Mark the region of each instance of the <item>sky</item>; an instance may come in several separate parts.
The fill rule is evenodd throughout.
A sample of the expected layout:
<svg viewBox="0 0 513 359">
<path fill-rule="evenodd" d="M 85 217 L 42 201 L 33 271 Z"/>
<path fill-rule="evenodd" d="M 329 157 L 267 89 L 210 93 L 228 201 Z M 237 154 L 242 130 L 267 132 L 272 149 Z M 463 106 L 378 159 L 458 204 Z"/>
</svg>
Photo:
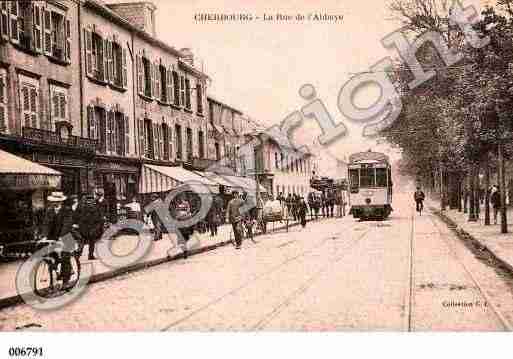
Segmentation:
<svg viewBox="0 0 513 359">
<path fill-rule="evenodd" d="M 249 116 L 266 125 L 278 124 L 288 115 L 308 103 L 298 95 L 298 90 L 304 84 L 309 83 L 315 87 L 318 98 L 322 100 L 335 122 L 344 121 L 350 132 L 322 150 L 320 156 L 321 170 L 327 175 L 333 175 L 334 158 L 345 160 L 351 153 L 371 149 L 386 152 L 394 157 L 400 155 L 385 145 L 380 145 L 361 136 L 361 127 L 347 123 L 342 117 L 337 106 L 337 99 L 340 89 L 353 73 L 365 71 L 385 56 L 398 57 L 395 53 L 384 48 L 379 40 L 400 27 L 391 19 L 387 7 L 388 0 L 322 0 L 318 1 L 296 0 L 251 1 L 247 0 L 152 0 L 156 7 L 157 37 L 177 48 L 192 48 L 197 66 L 201 67 L 213 79 L 208 90 L 214 97 L 239 109 Z M 293 134 L 295 142 L 319 149 L 318 145 L 311 145 L 321 131 L 315 120 L 305 120 Z M 279 13 L 295 16 L 313 14 L 343 15 L 343 21 L 294 21 L 263 21 L 264 14 L 275 16 Z M 205 13 L 226 14 L 251 14 L 261 18 L 250 22 L 199 22 L 194 19 L 195 14 Z M 362 106 L 373 104 L 379 91 L 371 87 L 354 100 Z M 463 0 L 464 5 L 473 5 L 480 8 L 487 0 Z M 109 2 L 124 2 L 129 0 L 112 0 Z"/>
</svg>

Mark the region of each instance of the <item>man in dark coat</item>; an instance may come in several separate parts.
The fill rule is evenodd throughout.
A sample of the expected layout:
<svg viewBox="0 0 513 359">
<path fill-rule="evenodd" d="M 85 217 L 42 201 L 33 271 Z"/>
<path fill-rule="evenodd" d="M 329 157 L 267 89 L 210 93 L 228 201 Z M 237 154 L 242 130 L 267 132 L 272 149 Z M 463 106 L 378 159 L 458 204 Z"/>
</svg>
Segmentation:
<svg viewBox="0 0 513 359">
<path fill-rule="evenodd" d="M 306 223 L 307 205 L 303 197 L 302 196 L 299 200 L 298 209 L 297 209 L 300 222 L 303 228 L 307 227 L 306 226 Z"/>
<path fill-rule="evenodd" d="M 62 240 L 64 236 L 71 234 L 73 223 L 72 213 L 68 207 L 64 206 L 64 201 L 68 198 L 61 192 L 54 192 L 47 198 L 49 205 L 49 207 L 45 214 L 43 222 L 43 228 L 42 232 L 44 237 L 51 241 L 57 241 Z M 69 282 L 72 272 L 70 257 L 70 253 L 63 251 L 61 254 L 61 269 L 60 278 L 65 286 Z"/>
<path fill-rule="evenodd" d="M 81 212 L 81 220 L 79 223 L 79 230 L 84 240 L 88 245 L 88 260 L 95 260 L 94 254 L 95 246 L 96 241 L 101 238 L 104 229 L 105 219 L 105 212 L 103 211 L 106 207 L 97 204 L 92 194 L 86 196 Z"/>
<path fill-rule="evenodd" d="M 490 201 L 492 205 L 493 210 L 494 224 L 497 224 L 497 220 L 499 209 L 500 211 L 501 204 L 501 200 L 499 188 L 498 186 L 494 186 L 492 190 L 492 195 L 491 193 Z"/>
<path fill-rule="evenodd" d="M 242 233 L 240 232 L 240 228 L 242 217 L 240 211 L 241 206 L 243 205 L 243 201 L 239 197 L 238 192 L 234 191 L 233 194 L 233 198 L 228 204 L 227 210 L 229 222 L 231 223 L 234 234 L 236 245 L 236 249 L 240 249 L 242 241 Z"/>
</svg>

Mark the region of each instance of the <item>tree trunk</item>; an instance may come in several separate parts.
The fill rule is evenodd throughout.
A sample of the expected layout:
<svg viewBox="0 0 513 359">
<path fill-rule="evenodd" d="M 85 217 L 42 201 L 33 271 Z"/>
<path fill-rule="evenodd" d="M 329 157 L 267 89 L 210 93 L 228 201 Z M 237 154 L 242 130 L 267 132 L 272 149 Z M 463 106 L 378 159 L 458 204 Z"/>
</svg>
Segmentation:
<svg viewBox="0 0 513 359">
<path fill-rule="evenodd" d="M 486 156 L 484 163 L 485 169 L 485 204 L 484 202 L 485 210 L 485 225 L 490 225 L 490 194 L 489 190 L 490 186 L 490 172 L 489 157 L 487 153 Z"/>
<path fill-rule="evenodd" d="M 508 233 L 507 224 L 506 203 L 505 172 L 505 165 L 503 155 L 503 144 L 499 141 L 498 148 L 498 154 L 499 176 L 500 203 L 501 221 L 501 233 Z"/>
<path fill-rule="evenodd" d="M 469 215 L 468 220 L 469 222 L 473 222 L 477 221 L 477 219 L 475 211 L 476 208 L 475 203 L 475 182 L 474 178 L 475 172 L 475 164 L 472 164 L 471 167 L 469 179 L 470 187 L 469 200 L 470 198 L 469 211 Z"/>
</svg>

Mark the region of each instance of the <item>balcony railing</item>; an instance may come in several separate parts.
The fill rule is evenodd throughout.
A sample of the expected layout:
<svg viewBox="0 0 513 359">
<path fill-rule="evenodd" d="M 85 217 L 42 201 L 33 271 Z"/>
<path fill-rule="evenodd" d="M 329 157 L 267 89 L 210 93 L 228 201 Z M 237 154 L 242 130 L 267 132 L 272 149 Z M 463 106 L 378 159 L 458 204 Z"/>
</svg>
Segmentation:
<svg viewBox="0 0 513 359">
<path fill-rule="evenodd" d="M 82 150 L 95 152 L 97 145 L 97 140 L 87 138 L 83 138 L 78 136 L 70 136 L 65 138 L 61 137 L 58 133 L 51 131 L 40 129 L 28 127 L 23 127 L 23 132 L 22 132 L 24 140 L 34 143 L 50 145 L 64 146 Z"/>
</svg>

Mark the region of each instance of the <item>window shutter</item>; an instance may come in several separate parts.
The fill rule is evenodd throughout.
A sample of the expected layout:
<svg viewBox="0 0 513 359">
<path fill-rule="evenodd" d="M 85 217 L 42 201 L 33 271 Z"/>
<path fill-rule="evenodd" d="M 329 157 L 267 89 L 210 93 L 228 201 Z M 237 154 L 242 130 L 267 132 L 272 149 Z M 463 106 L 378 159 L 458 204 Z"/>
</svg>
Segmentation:
<svg viewBox="0 0 513 359">
<path fill-rule="evenodd" d="M 185 98 L 185 80 L 184 76 L 181 75 L 180 78 L 180 89 L 181 95 L 180 93 L 181 99 L 181 105 L 184 106 L 186 105 Z"/>
<path fill-rule="evenodd" d="M 19 24 L 18 20 L 19 10 L 19 6 L 18 1 L 11 1 L 10 4 L 11 5 L 10 10 L 10 21 L 11 41 L 14 43 L 19 43 Z"/>
<path fill-rule="evenodd" d="M 37 124 L 38 116 L 38 109 L 37 111 L 38 105 L 38 91 L 35 87 L 31 87 L 30 90 L 30 114 L 31 126 L 34 128 L 38 128 L 38 122 Z"/>
<path fill-rule="evenodd" d="M 171 68 L 169 68 L 166 70 L 167 80 L 167 100 L 166 98 L 167 103 L 172 103 L 173 93 L 172 94 L 173 89 L 172 82 L 172 73 Z"/>
<path fill-rule="evenodd" d="M 137 78 L 138 92 L 139 94 L 143 94 L 144 82 L 143 70 L 142 59 L 140 55 L 136 55 Z"/>
<path fill-rule="evenodd" d="M 124 152 L 125 150 L 125 156 L 128 156 L 130 152 L 130 142 L 129 119 L 128 115 L 125 115 L 124 117 L 125 135 L 125 147 Z"/>
<path fill-rule="evenodd" d="M 88 136 L 90 139 L 94 139 L 96 140 L 98 138 L 97 133 L 97 129 L 95 115 L 94 107 L 92 106 L 87 106 L 87 115 L 89 131 Z"/>
<path fill-rule="evenodd" d="M 43 19 L 44 35 L 43 34 L 44 42 L 44 54 L 48 56 L 52 56 L 52 40 L 53 42 L 52 35 L 52 24 L 51 13 L 48 9 L 44 9 L 43 13 L 44 17 Z"/>
<path fill-rule="evenodd" d="M 23 85 L 21 91 L 21 102 L 23 118 L 23 125 L 26 127 L 30 127 L 30 90 L 28 86 L 27 85 Z"/>
<path fill-rule="evenodd" d="M 41 53 L 42 51 L 42 37 L 41 8 L 37 3 L 33 3 L 32 5 L 33 25 L 33 39 L 34 43 L 33 45 L 36 51 L 36 52 Z"/>
<path fill-rule="evenodd" d="M 0 1 L 0 31 L 2 39 L 7 40 L 8 40 L 9 36 L 9 10 L 8 5 L 10 4 L 6 1 L 2 1 L 1 3 Z"/>
<path fill-rule="evenodd" d="M 169 160 L 172 161 L 173 159 L 173 139 L 172 126 L 168 126 L 168 133 L 169 151 Z"/>
<path fill-rule="evenodd" d="M 110 71 L 109 50 L 109 41 L 106 37 L 103 41 L 103 56 L 104 80 L 106 82 L 110 82 Z"/>
<path fill-rule="evenodd" d="M 155 83 L 154 69 L 154 65 L 149 61 L 149 66 L 150 88 L 150 97 L 153 97 L 154 93 Z"/>
<path fill-rule="evenodd" d="M 144 126 L 144 121 L 141 117 L 138 122 L 139 128 L 138 127 L 139 139 L 139 153 L 141 157 L 145 157 L 145 145 Z"/>
<path fill-rule="evenodd" d="M 159 148 L 158 131 L 158 127 L 156 124 L 152 124 L 153 132 L 153 144 L 154 142 L 153 151 L 154 157 L 155 159 L 159 159 Z"/>
<path fill-rule="evenodd" d="M 6 106 L 7 102 L 7 96 L 6 89 L 7 91 L 6 81 L 6 77 L 5 73 L 0 73 L 0 130 L 5 129 L 7 126 L 7 110 Z"/>
<path fill-rule="evenodd" d="M 161 84 L 160 67 L 157 61 L 154 65 L 155 72 L 154 70 L 155 76 L 155 92 L 154 97 L 161 100 Z"/>
<path fill-rule="evenodd" d="M 62 120 L 67 120 L 67 97 L 64 93 L 60 93 L 60 116 Z"/>
<path fill-rule="evenodd" d="M 107 133 L 106 137 L 107 141 L 107 153 L 114 153 L 115 149 L 114 141 L 113 135 L 115 130 L 114 127 L 114 122 L 115 116 L 114 111 L 110 110 L 107 114 Z"/>
<path fill-rule="evenodd" d="M 58 92 L 54 91 L 52 95 L 52 112 L 51 110 L 52 116 L 53 118 L 57 119 L 60 117 L 59 114 L 60 113 L 59 108 L 59 96 Z"/>
<path fill-rule="evenodd" d="M 67 63 L 71 63 L 71 24 L 70 20 L 66 19 L 65 22 L 66 41 L 65 48 L 65 59 Z"/>
<path fill-rule="evenodd" d="M 126 48 L 123 47 L 122 50 L 122 84 L 123 88 L 127 89 L 127 73 L 128 75 L 127 66 L 127 53 Z"/>
<path fill-rule="evenodd" d="M 191 101 L 190 97 L 191 93 L 190 85 L 190 81 L 189 79 L 185 79 L 185 89 L 186 107 L 187 109 L 191 109 Z"/>
<path fill-rule="evenodd" d="M 86 61 L 86 72 L 88 76 L 93 76 L 92 53 L 92 33 L 89 29 L 84 28 L 85 53 Z"/>
</svg>

